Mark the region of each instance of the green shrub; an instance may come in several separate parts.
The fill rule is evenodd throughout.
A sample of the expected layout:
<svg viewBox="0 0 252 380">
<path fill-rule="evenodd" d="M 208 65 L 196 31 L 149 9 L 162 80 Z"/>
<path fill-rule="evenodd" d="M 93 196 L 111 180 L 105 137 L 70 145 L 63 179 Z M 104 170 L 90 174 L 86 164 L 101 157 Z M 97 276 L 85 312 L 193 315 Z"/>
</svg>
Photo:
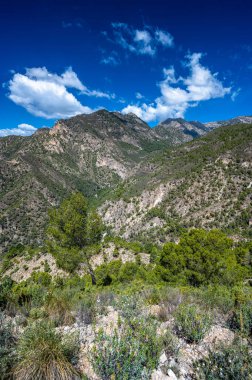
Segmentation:
<svg viewBox="0 0 252 380">
<path fill-rule="evenodd" d="M 180 242 L 177 244 L 171 242 L 164 244 L 160 257 L 160 263 L 166 270 L 163 274 L 163 280 L 176 283 L 183 282 L 196 287 L 201 285 L 220 284 L 230 286 L 240 283 L 249 275 L 249 269 L 239 263 L 239 252 L 233 249 L 234 245 L 233 241 L 222 232 L 217 230 L 206 231 L 202 229 L 194 229 L 184 233 L 181 238 Z"/>
<path fill-rule="evenodd" d="M 114 260 L 109 263 L 107 263 L 103 264 L 96 268 L 95 273 L 96 280 L 98 286 L 107 286 L 112 284 L 112 283 L 117 281 L 122 264 L 121 260 Z"/>
<path fill-rule="evenodd" d="M 1 380 L 7 380 L 11 378 L 11 371 L 12 367 L 15 363 L 16 357 L 15 352 L 16 340 L 13 335 L 11 329 L 11 325 L 10 323 L 6 323 L 4 320 L 3 314 L 1 312 L 0 317 L 0 376 Z"/>
<path fill-rule="evenodd" d="M 231 329 L 236 331 L 237 330 L 246 335 L 251 335 L 252 333 L 252 306 L 251 301 L 247 303 L 243 304 L 238 307 L 235 308 L 232 314 L 228 320 L 228 324 Z"/>
<path fill-rule="evenodd" d="M 179 335 L 184 338 L 187 342 L 192 343 L 196 343 L 203 339 L 205 335 L 210 328 L 211 324 L 211 318 L 209 314 L 204 310 L 200 310 L 197 306 L 191 305 L 181 305 L 177 310 L 175 314 L 175 327 L 178 334 Z"/>
<path fill-rule="evenodd" d="M 94 322 L 95 318 L 96 311 L 95 304 L 95 299 L 92 295 L 88 295 L 84 297 L 77 303 L 76 316 L 78 319 L 80 321 L 86 324 L 91 324 Z"/>
<path fill-rule="evenodd" d="M 24 312 L 28 312 L 33 307 L 40 307 L 44 304 L 47 294 L 48 289 L 40 284 L 34 283 L 31 278 L 29 279 L 13 285 L 12 289 L 11 294 L 12 301 L 20 307 Z"/>
<path fill-rule="evenodd" d="M 71 273 L 78 269 L 78 268 L 80 264 L 83 260 L 83 258 L 80 252 L 77 248 L 69 248 L 57 247 L 53 253 L 54 257 L 55 257 L 57 266 L 62 269 L 66 271 Z"/>
<path fill-rule="evenodd" d="M 31 280 L 38 284 L 41 284 L 42 286 L 46 286 L 46 287 L 50 285 L 51 283 L 52 278 L 50 274 L 46 272 L 33 272 L 31 276 Z"/>
<path fill-rule="evenodd" d="M 149 379 L 152 371 L 157 365 L 161 349 L 161 341 L 157 338 L 155 325 L 149 322 L 138 320 L 134 320 L 134 324 L 131 326 L 124 324 L 118 332 L 116 329 L 113 335 L 108 335 L 101 331 L 99 333 L 96 337 L 91 359 L 93 367 L 102 380 L 116 379 L 117 380 L 127 380 L 134 379 L 136 380 Z"/>
<path fill-rule="evenodd" d="M 166 354 L 167 358 L 177 356 L 179 351 L 179 341 L 177 337 L 168 329 L 162 337 L 162 342 L 164 350 Z"/>
<path fill-rule="evenodd" d="M 122 319 L 128 323 L 132 323 L 130 321 L 137 320 L 142 313 L 143 307 L 143 302 L 140 294 L 135 293 L 137 294 L 132 295 L 124 294 L 119 297 L 118 296 L 117 305 L 117 309 L 119 310 L 119 314 L 122 318 Z"/>
<path fill-rule="evenodd" d="M 223 346 L 219 347 L 215 347 L 214 350 L 210 351 L 207 357 L 198 361 L 194 365 L 196 375 L 196 379 L 203 380 L 248 380 L 252 378 L 252 358 L 251 353 L 249 347 L 245 345 L 240 342 L 235 342 L 230 346 L 225 347 Z"/>
<path fill-rule="evenodd" d="M 64 289 L 55 289 L 48 294 L 45 305 L 45 309 L 50 318 L 58 325 L 68 325 L 74 323 L 75 319 L 72 312 L 73 306 L 75 289 L 70 289 L 66 288 Z"/>
<path fill-rule="evenodd" d="M 5 308 L 7 304 L 10 299 L 10 295 L 12 287 L 14 283 L 14 282 L 11 278 L 6 276 L 7 277 L 2 278 L 1 282 L 0 283 L 0 308 Z"/>
<path fill-rule="evenodd" d="M 37 319 L 41 319 L 47 317 L 47 315 L 46 311 L 42 308 L 38 308 L 34 307 L 36 308 L 32 308 L 29 313 L 29 317 L 32 319 L 36 320 Z"/>
<path fill-rule="evenodd" d="M 4 259 L 2 263 L 2 266 L 1 271 L 4 272 L 11 267 L 12 263 L 12 259 L 17 256 L 21 256 L 24 252 L 25 248 L 22 244 L 17 244 L 16 246 L 12 246 L 6 254 L 5 253 Z"/>
<path fill-rule="evenodd" d="M 139 267 L 136 263 L 132 262 L 126 262 L 126 263 L 122 265 L 119 272 L 118 277 L 119 282 L 129 282 L 134 280 L 137 276 L 138 275 Z"/>
<path fill-rule="evenodd" d="M 234 306 L 234 297 L 232 293 L 232 288 L 216 285 L 210 285 L 210 286 L 202 288 L 199 289 L 196 295 L 200 302 L 209 307 L 216 309 L 220 312 L 225 314 L 229 312 Z"/>
<path fill-rule="evenodd" d="M 80 378 L 72 363 L 76 358 L 76 340 L 72 337 L 64 338 L 57 332 L 53 329 L 52 325 L 44 321 L 40 321 L 27 327 L 20 339 L 17 349 L 18 363 L 14 370 L 14 377 L 18 380 L 39 380 L 46 379 L 51 380 L 62 379 L 67 379 L 72 380 Z"/>
</svg>

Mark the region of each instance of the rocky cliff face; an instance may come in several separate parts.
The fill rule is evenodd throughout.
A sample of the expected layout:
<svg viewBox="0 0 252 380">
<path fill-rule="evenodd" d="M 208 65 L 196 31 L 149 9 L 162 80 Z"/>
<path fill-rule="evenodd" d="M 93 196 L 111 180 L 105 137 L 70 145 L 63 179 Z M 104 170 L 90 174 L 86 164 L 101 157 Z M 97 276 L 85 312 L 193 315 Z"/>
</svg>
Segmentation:
<svg viewBox="0 0 252 380">
<path fill-rule="evenodd" d="M 172 141 L 173 144 L 177 144 L 185 142 L 190 141 L 195 138 L 199 137 L 205 134 L 211 130 L 208 127 L 201 123 L 196 121 L 189 122 L 181 118 L 175 119 L 168 119 L 163 122 L 159 124 L 155 127 L 156 132 L 165 139 Z"/>
</svg>

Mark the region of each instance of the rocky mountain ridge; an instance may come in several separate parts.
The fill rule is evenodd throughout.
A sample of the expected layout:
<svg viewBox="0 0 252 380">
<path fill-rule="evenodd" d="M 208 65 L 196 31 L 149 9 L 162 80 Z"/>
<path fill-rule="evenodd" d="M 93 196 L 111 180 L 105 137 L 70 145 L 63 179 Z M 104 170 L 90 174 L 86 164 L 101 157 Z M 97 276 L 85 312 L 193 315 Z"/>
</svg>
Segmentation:
<svg viewBox="0 0 252 380">
<path fill-rule="evenodd" d="M 209 122 L 204 124 L 207 128 L 212 129 L 217 128 L 221 126 L 225 126 L 239 124 L 251 124 L 252 122 L 252 116 L 239 116 L 226 120 Z"/>
<path fill-rule="evenodd" d="M 73 191 L 80 191 L 89 197 L 97 197 L 99 192 L 112 187 L 135 172 L 140 162 L 146 157 L 162 147 L 167 146 L 149 126 L 133 114 L 123 115 L 116 113 L 111 113 L 105 110 L 101 110 L 89 115 L 81 115 L 65 120 L 59 120 L 52 129 L 45 128 L 28 137 L 10 136 L 0 139 L 0 197 L 1 211 L 0 215 L 1 227 L 1 245 L 5 246 L 12 242 L 20 242 L 27 243 L 33 238 L 37 243 L 41 242 L 42 231 L 46 221 L 47 210 Z"/>
<path fill-rule="evenodd" d="M 0 244 L 4 252 L 11 244 L 24 243 L 32 243 L 41 244 L 43 240 L 43 232 L 47 219 L 47 210 L 73 191 L 81 191 L 91 199 L 106 200 L 113 189 L 122 196 L 120 202 L 124 199 L 124 189 L 126 185 L 136 193 L 145 186 L 143 196 L 143 216 L 149 210 L 155 208 L 167 194 L 167 189 L 177 192 L 179 187 L 197 187 L 196 182 L 190 186 L 185 171 L 177 177 L 178 166 L 183 166 L 187 160 L 194 167 L 198 158 L 193 158 L 193 154 L 205 156 L 202 150 L 203 140 L 188 141 L 206 134 L 212 127 L 207 127 L 198 122 L 187 122 L 182 119 L 173 120 L 169 119 L 152 129 L 134 114 L 123 115 L 119 113 L 101 110 L 88 115 L 81 115 L 65 120 L 59 120 L 53 128 L 42 128 L 30 137 L 12 136 L 0 138 L 0 219 L 1 237 Z M 169 159 L 170 148 L 183 142 L 189 142 L 182 148 L 183 157 L 179 156 L 180 148 L 175 149 L 175 161 Z M 232 162 L 237 159 L 233 150 L 224 154 L 223 161 Z M 176 209 L 182 218 L 186 214 L 179 212 L 185 208 L 175 196 Z M 122 217 L 128 220 L 125 210 L 131 212 L 124 203 L 120 206 Z M 244 154 L 241 158 L 245 169 L 250 170 L 250 157 L 246 162 Z M 108 217 L 108 210 L 104 213 L 104 220 L 109 223 L 118 214 L 113 212 L 114 217 Z M 128 225 L 118 217 L 118 226 L 123 229 Z M 157 228 L 161 228 L 163 224 L 160 218 L 156 218 Z M 250 133 L 248 132 L 247 147 L 250 150 Z M 199 177 L 210 178 L 203 170 Z M 172 179 L 168 181 L 166 177 L 170 169 Z M 226 174 L 222 173 L 218 178 L 221 183 Z M 218 137 L 218 132 L 211 143 L 215 144 Z M 215 161 L 211 161 L 211 166 L 216 167 Z M 234 134 L 239 127 L 233 127 Z M 177 162 L 175 167 L 169 163 Z M 186 166 L 189 173 L 191 168 Z M 207 167 L 208 158 L 205 158 Z"/>
</svg>

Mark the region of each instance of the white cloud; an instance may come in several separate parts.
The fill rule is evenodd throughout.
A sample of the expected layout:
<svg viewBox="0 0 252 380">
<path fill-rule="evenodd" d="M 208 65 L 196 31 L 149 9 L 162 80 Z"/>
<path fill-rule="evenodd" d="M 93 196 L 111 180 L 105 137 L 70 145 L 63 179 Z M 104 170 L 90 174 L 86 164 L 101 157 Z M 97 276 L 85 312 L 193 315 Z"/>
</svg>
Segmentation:
<svg viewBox="0 0 252 380">
<path fill-rule="evenodd" d="M 138 100 L 139 98 L 139 100 L 144 98 L 144 97 L 140 92 L 136 92 L 135 95 Z"/>
<path fill-rule="evenodd" d="M 38 129 L 33 126 L 29 124 L 24 123 L 20 123 L 16 128 L 4 129 L 0 129 L 0 137 L 4 137 L 9 135 L 13 135 L 28 136 L 33 134 L 33 133 Z"/>
<path fill-rule="evenodd" d="M 34 79 L 18 73 L 14 75 L 12 79 L 9 83 L 9 92 L 10 90 L 9 98 L 15 103 L 25 108 L 31 114 L 49 119 L 69 117 L 82 113 L 90 113 L 91 111 L 90 107 L 85 107 L 76 99 L 74 95 L 67 91 L 66 87 L 62 84 L 56 83 L 42 79 Z"/>
<path fill-rule="evenodd" d="M 135 34 L 134 40 L 138 42 L 143 42 L 145 44 L 149 44 L 151 42 L 152 38 L 153 37 L 151 37 L 149 32 L 145 30 L 137 30 L 136 29 Z"/>
<path fill-rule="evenodd" d="M 156 51 L 155 47 L 152 43 L 152 38 L 149 32 L 145 30 L 136 30 L 135 32 L 134 41 L 137 43 L 138 47 L 138 53 L 140 54 L 155 55 Z"/>
<path fill-rule="evenodd" d="M 138 55 L 146 55 L 153 56 L 156 54 L 158 46 L 161 45 L 165 47 L 173 47 L 173 36 L 169 32 L 157 29 L 155 32 L 152 27 L 146 27 L 142 30 L 138 29 L 135 29 L 131 26 L 125 23 L 115 22 L 117 23 L 112 23 L 113 35 L 111 39 L 108 34 L 103 32 L 103 34 L 109 41 L 117 44 L 121 46 L 122 48 Z"/>
<path fill-rule="evenodd" d="M 69 117 L 79 114 L 93 112 L 90 108 L 82 105 L 78 99 L 70 92 L 69 93 L 68 88 L 76 89 L 82 94 L 99 98 L 115 99 L 115 94 L 110 94 L 97 90 L 89 90 L 79 79 L 77 75 L 72 69 L 71 67 L 60 75 L 51 73 L 44 67 L 38 67 L 36 68 L 27 68 L 25 75 L 18 73 L 14 74 L 13 77 L 9 82 L 9 92 L 8 97 L 15 103 L 23 107 L 29 112 L 34 115 L 49 119 L 53 119 Z"/>
<path fill-rule="evenodd" d="M 47 67 L 38 67 L 36 68 L 27 68 L 26 71 L 26 76 L 32 79 L 37 80 L 41 80 L 65 86 L 65 87 L 74 88 L 81 91 L 85 91 L 87 88 L 82 83 L 79 79 L 77 75 L 72 69 L 70 66 L 63 74 L 59 75 L 50 73 L 46 68 Z"/>
<path fill-rule="evenodd" d="M 116 98 L 116 95 L 113 93 L 107 93 L 97 90 L 91 90 L 93 91 L 88 90 L 88 92 L 83 92 L 84 94 L 89 96 L 93 96 L 97 98 L 101 98 L 114 99 Z"/>
<path fill-rule="evenodd" d="M 100 62 L 106 65 L 118 66 L 117 65 L 119 64 L 119 60 L 116 57 L 112 56 L 107 56 L 109 57 L 104 57 Z"/>
<path fill-rule="evenodd" d="M 241 90 L 241 88 L 236 89 L 238 90 L 233 91 L 233 93 L 231 95 L 231 100 L 234 102 L 239 94 L 240 94 Z"/>
<path fill-rule="evenodd" d="M 188 61 L 187 66 L 190 71 L 190 75 L 186 78 L 176 78 L 174 68 L 172 67 L 163 70 L 165 79 L 158 84 L 161 94 L 153 103 L 149 104 L 144 103 L 141 105 L 129 105 L 122 110 L 123 113 L 133 112 L 142 119 L 148 122 L 158 120 L 163 120 L 169 117 L 183 117 L 187 108 L 196 106 L 198 102 L 216 98 L 223 97 L 231 91 L 231 87 L 224 87 L 221 81 L 217 78 L 217 74 L 212 74 L 209 69 L 201 65 L 200 61 L 202 54 L 197 54 L 195 53 L 187 57 Z"/>
<path fill-rule="evenodd" d="M 157 29 L 155 33 L 156 40 L 162 45 L 166 47 L 172 47 L 174 43 L 174 39 L 173 37 L 169 32 Z"/>
</svg>

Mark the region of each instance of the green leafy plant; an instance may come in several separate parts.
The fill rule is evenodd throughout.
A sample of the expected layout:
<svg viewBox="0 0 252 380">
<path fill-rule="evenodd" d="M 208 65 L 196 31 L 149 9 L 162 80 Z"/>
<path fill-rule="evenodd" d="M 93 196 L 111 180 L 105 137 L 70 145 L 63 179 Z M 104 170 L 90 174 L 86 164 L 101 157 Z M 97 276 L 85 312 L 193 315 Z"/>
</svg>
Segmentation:
<svg viewBox="0 0 252 380">
<path fill-rule="evenodd" d="M 210 314 L 203 310 L 200 310 L 197 306 L 191 305 L 181 305 L 177 310 L 175 314 L 175 327 L 178 334 L 185 339 L 188 343 L 196 343 L 203 339 L 205 335 L 210 328 L 211 324 L 211 319 Z"/>
<path fill-rule="evenodd" d="M 145 321 L 135 320 L 134 321 L 133 325 L 123 324 L 119 330 L 115 330 L 113 335 L 108 335 L 103 331 L 101 330 L 96 337 L 91 359 L 93 367 L 102 380 L 108 380 L 112 379 L 123 380 L 137 379 L 135 380 L 149 379 L 152 371 L 157 365 L 159 356 L 161 349 L 161 342 L 156 335 L 156 329 L 154 325 Z"/>
<path fill-rule="evenodd" d="M 237 330 L 246 335 L 251 335 L 252 333 L 252 306 L 250 301 L 246 303 L 236 307 L 233 311 L 229 319 L 228 318 L 228 323 L 229 327 L 233 330 Z"/>
</svg>

